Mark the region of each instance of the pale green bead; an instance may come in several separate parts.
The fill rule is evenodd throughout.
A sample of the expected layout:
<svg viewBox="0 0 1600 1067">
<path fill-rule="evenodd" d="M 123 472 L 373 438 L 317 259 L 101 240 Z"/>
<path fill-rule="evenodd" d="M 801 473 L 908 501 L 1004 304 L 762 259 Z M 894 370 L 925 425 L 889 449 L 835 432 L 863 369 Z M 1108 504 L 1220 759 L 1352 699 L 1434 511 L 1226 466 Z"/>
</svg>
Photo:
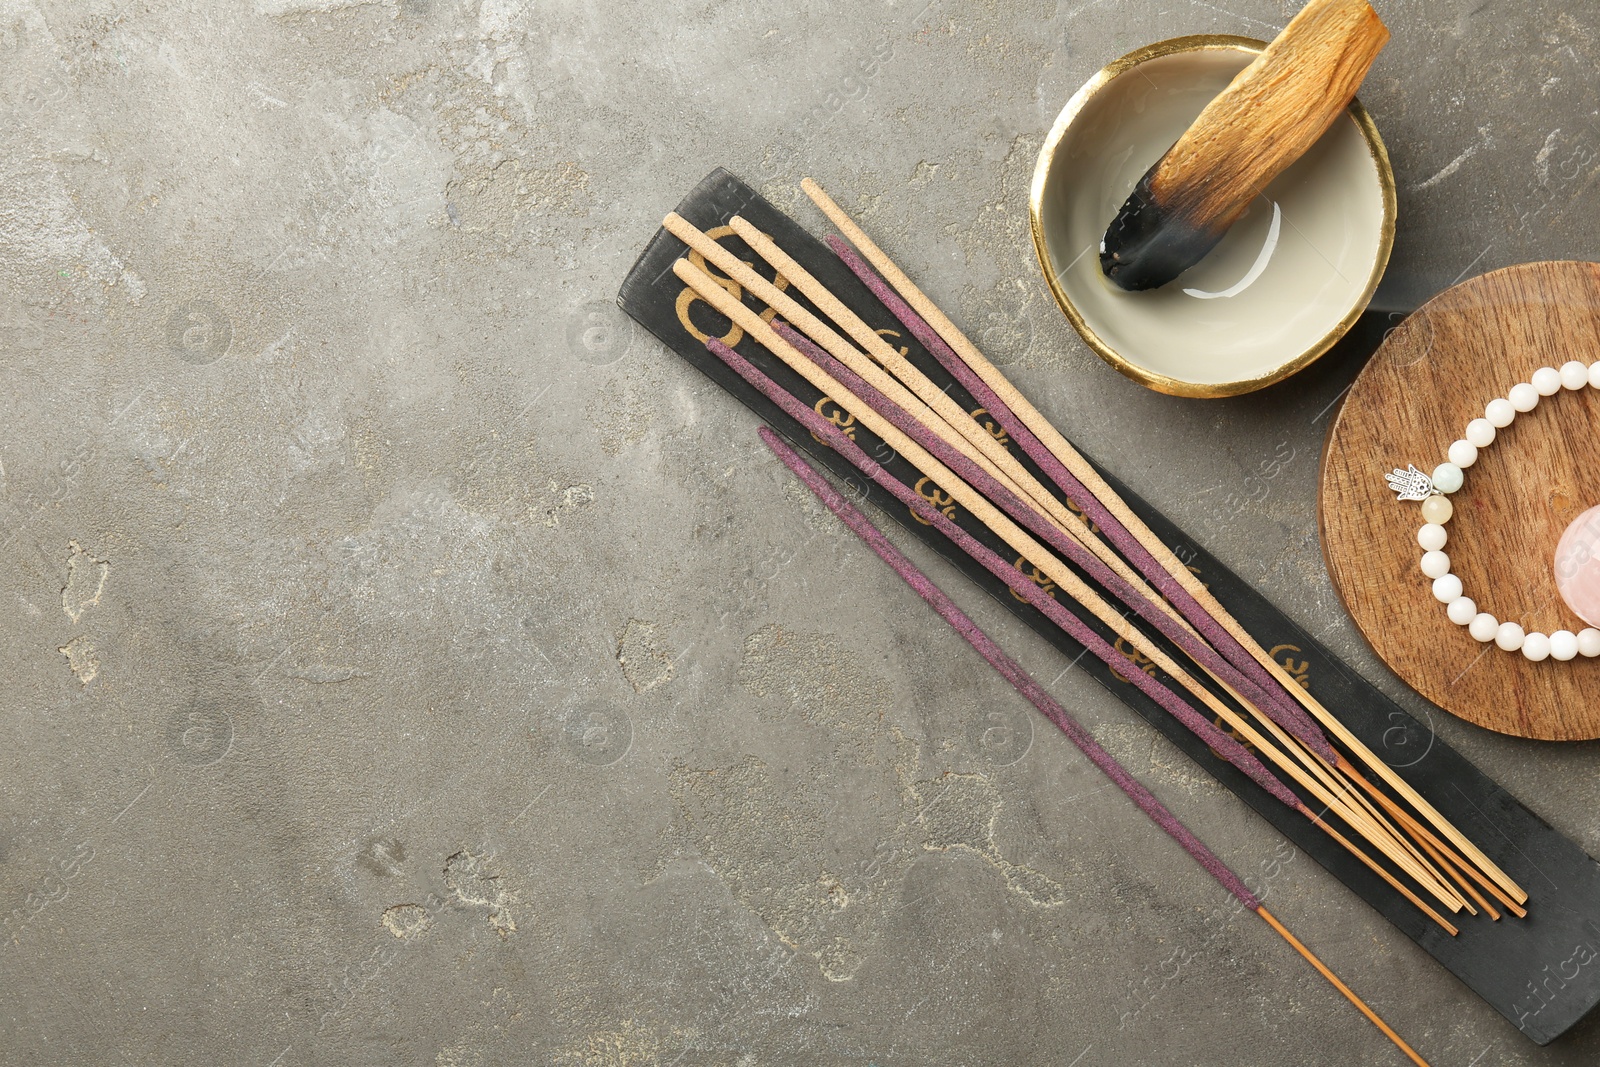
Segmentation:
<svg viewBox="0 0 1600 1067">
<path fill-rule="evenodd" d="M 1464 482 L 1464 474 L 1461 468 L 1453 463 L 1446 462 L 1438 465 L 1432 473 L 1431 478 L 1434 488 L 1439 492 L 1447 494 L 1453 493 L 1460 489 Z"/>
</svg>

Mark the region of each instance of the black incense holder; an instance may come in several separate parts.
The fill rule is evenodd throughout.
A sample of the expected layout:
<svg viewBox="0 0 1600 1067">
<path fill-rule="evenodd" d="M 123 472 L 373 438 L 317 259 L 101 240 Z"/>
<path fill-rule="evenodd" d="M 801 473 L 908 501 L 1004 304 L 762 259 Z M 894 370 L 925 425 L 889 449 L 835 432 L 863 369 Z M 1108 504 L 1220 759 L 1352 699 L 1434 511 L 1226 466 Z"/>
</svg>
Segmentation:
<svg viewBox="0 0 1600 1067">
<path fill-rule="evenodd" d="M 1528 919 L 1460 916 L 1460 935 L 1449 937 L 1349 854 L 1222 759 L 1151 700 L 1093 657 L 1083 657 L 1080 666 L 1439 962 L 1538 1044 L 1545 1045 L 1572 1027 L 1600 1001 L 1600 866 L 1311 637 L 1154 509 L 1100 468 L 1131 508 L 1206 582 L 1215 596 L 1357 735 L 1530 893 Z M 673 273 L 672 264 L 688 250 L 664 229 L 655 235 L 621 286 L 619 306 L 675 352 L 743 402 L 791 443 L 926 543 L 1075 662 L 1083 650 L 1040 613 L 1011 595 L 1008 588 L 877 486 L 863 485 L 853 468 L 705 349 L 705 336 L 718 336 L 807 405 L 844 417 L 817 390 L 694 295 Z M 765 232 L 865 320 L 906 351 L 907 358 L 971 412 L 977 404 L 824 245 L 734 176 L 719 168 L 702 181 L 675 210 L 762 270 L 761 260 L 723 226 L 737 214 Z M 858 424 L 850 428 L 858 444 L 897 478 L 916 489 L 922 474 Z M 1006 555 L 1008 549 L 982 524 L 953 508 L 951 518 L 981 542 Z M 1074 603 L 1064 603 L 1102 635 L 1108 631 Z M 1020 448 L 1010 446 L 1020 462 L 1039 473 Z M 766 306 L 740 293 L 759 312 Z M 1129 659 L 1128 671 L 1145 668 Z"/>
</svg>

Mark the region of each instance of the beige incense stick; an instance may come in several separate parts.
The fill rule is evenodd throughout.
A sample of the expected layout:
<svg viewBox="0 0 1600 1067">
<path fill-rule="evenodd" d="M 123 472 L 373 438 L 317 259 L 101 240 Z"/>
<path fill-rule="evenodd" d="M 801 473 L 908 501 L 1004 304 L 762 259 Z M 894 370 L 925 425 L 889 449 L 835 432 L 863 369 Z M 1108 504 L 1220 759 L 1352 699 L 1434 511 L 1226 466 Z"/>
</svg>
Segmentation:
<svg viewBox="0 0 1600 1067">
<path fill-rule="evenodd" d="M 833 348 L 835 356 L 843 362 L 862 362 L 860 354 L 786 295 L 685 220 L 673 213 L 665 222 L 669 229 L 757 296 L 779 310 L 792 313 L 808 324 L 824 344 Z M 1448 888 L 1448 879 L 1429 870 L 1430 865 L 1403 840 L 1389 840 L 1382 828 L 1371 825 L 1362 813 L 1353 811 L 1348 799 L 1316 788 L 1315 784 L 1307 783 L 1305 787 L 1353 826 L 1360 828 L 1362 833 L 1452 910 L 1459 910 L 1465 900 Z M 776 268 L 799 287 L 820 306 L 830 309 L 836 316 L 844 317 L 841 303 L 758 232 L 746 224 L 741 235 Z M 1216 703 L 1210 693 L 1174 665 L 1171 674 L 1209 705 Z M 878 340 L 875 334 L 857 320 L 855 332 L 859 338 Z M 953 440 L 941 432 L 940 437 L 948 444 L 972 458 L 969 448 L 963 448 L 961 439 Z M 1149 646 L 1142 640 L 1130 641 L 1143 652 Z M 1171 661 L 1162 656 L 1155 660 L 1165 670 Z M 940 428 L 937 422 L 927 422 L 924 414 L 924 422 L 936 433 Z M 1233 718 L 1232 710 L 1223 707 L 1217 713 Z M 1291 775 L 1300 776 L 1298 768 L 1290 766 L 1285 768 Z M 1103 606 L 1096 611 L 1112 625 Z M 966 414 L 955 408 L 954 413 L 958 418 Z M 1253 712 L 1265 721 L 1266 717 L 1252 707 Z M 1012 468 L 1027 477 L 1020 467 Z M 1059 568 L 1060 563 L 1052 558 L 1052 563 Z M 1169 612 L 1171 607 L 1158 600 Z M 1085 528 L 1083 536 L 1092 537 Z M 993 440 L 986 433 L 983 440 Z M 939 392 L 938 399 L 947 399 Z M 756 336 L 761 337 L 766 331 L 761 331 Z M 890 353 L 897 359 L 899 353 Z M 919 410 L 913 405 L 912 412 Z"/>
<path fill-rule="evenodd" d="M 675 212 L 667 216 L 663 226 L 746 289 L 773 308 L 814 341 L 940 437 L 947 444 L 971 458 L 1023 502 L 1034 501 L 1036 510 L 1053 526 L 1089 550 L 1148 601 L 1199 639 L 1200 635 L 1124 559 L 1090 531 L 1082 519 L 1066 508 L 964 411 L 957 406 L 855 317 L 860 337 L 875 339 L 878 356 L 909 378 L 916 374 L 924 385 L 921 395 L 936 396 L 944 402 L 937 412 L 898 380 L 881 369 L 795 300 Z M 845 307 L 764 236 L 744 222 L 743 234 L 786 280 L 805 286 L 814 302 L 826 302 L 837 311 Z M 1050 510 L 1041 510 L 1037 504 L 1042 500 Z"/>
<path fill-rule="evenodd" d="M 666 216 L 663 226 L 753 295 L 760 299 L 872 386 L 929 428 L 948 444 L 966 454 L 1021 500 L 1026 498 L 1023 489 L 987 457 L 962 447 L 963 439 L 959 431 L 887 372 L 793 298 L 694 225 L 674 212 Z M 759 334 L 769 332 L 771 328 L 763 324 Z"/>
<path fill-rule="evenodd" d="M 1086 528 L 1049 493 L 962 410 L 926 378 L 781 249 L 743 219 L 734 218 L 730 226 L 783 277 L 814 302 L 857 340 L 872 349 L 881 363 L 921 397 L 938 407 L 944 426 L 933 418 L 933 408 L 920 406 L 899 393 L 894 398 L 949 445 L 985 467 L 994 477 L 995 467 L 982 461 L 989 456 L 1002 461 L 1008 474 L 1026 482 L 1029 493 L 1018 492 L 1010 477 L 996 478 L 1021 500 L 1044 500 L 1058 507 L 1055 515 L 1040 515 L 1068 535 L 1101 549 L 1100 558 L 1109 559 L 1136 590 L 1195 635 L 1193 628 L 1137 574 Z M 862 355 L 777 287 L 688 222 L 675 214 L 668 216 L 665 227 L 740 284 L 794 322 L 848 366 L 864 369 Z M 1340 812 L 1365 802 L 1324 771 L 1321 761 L 1308 761 L 1307 755 L 1296 748 L 1296 754 L 1340 800 Z M 1410 842 L 1378 819 L 1373 819 L 1441 885 L 1452 884 Z M 1282 738 L 1271 719 L 1230 689 L 1230 695 Z M 965 441 L 953 437 L 944 427 L 950 425 L 966 428 Z M 1455 910 L 1466 903 L 1458 896 L 1446 903 Z M 986 446 L 975 452 L 973 444 Z"/>
<path fill-rule="evenodd" d="M 1049 451 L 1092 492 L 1144 547 L 1298 702 L 1501 887 L 1520 904 L 1527 901 L 1527 893 L 1401 777 L 1374 754 L 1330 712 L 1288 675 L 1120 498 L 1081 455 L 934 304 L 811 178 L 803 179 L 802 189 L 878 272 L 1008 406 Z M 1349 764 L 1341 758 L 1341 769 Z"/>
<path fill-rule="evenodd" d="M 736 216 L 730 223 L 737 233 L 781 275 L 873 354 L 877 362 L 868 359 L 826 323 L 675 212 L 667 216 L 663 226 L 754 295 L 768 304 L 798 329 L 958 451 L 969 457 L 1022 501 L 1031 502 L 1064 533 L 1093 551 L 1097 541 L 1073 514 L 1043 490 L 1013 456 L 944 393 L 923 378 L 918 382 L 911 379 L 905 359 L 758 230 Z M 1121 575 L 1138 586 L 1143 580 L 1118 557 L 1112 556 Z M 1042 512 L 1039 496 L 1046 496 L 1055 513 Z"/>
<path fill-rule="evenodd" d="M 966 441 L 950 440 L 939 424 L 920 419 L 949 444 L 971 458 L 974 446 L 1027 488 L 1036 508 L 1046 500 L 1052 505 L 1057 526 L 1081 521 L 1050 494 L 991 436 L 821 284 L 760 231 L 736 216 L 729 226 L 774 269 L 873 354 L 949 425 L 963 428 Z M 786 295 L 675 213 L 666 220 L 667 228 L 757 296 L 785 314 L 796 312 L 818 340 L 846 365 L 860 360 L 860 354 Z M 1384 827 L 1375 824 L 1342 793 L 1342 787 L 1335 786 L 1331 797 L 1326 788 L 1314 794 L 1352 825 L 1356 825 L 1387 854 L 1399 849 L 1408 859 L 1393 859 L 1454 912 L 1466 904 L 1442 873 L 1435 871 L 1425 857 L 1397 834 L 1391 840 Z M 1134 588 L 1144 587 L 1143 579 L 1084 527 L 1079 538 L 1103 548 L 1125 571 Z M 1169 670 L 1185 687 L 1209 704 L 1214 703 L 1212 695 L 1181 670 Z M 1171 614 L 1171 608 L 1150 589 L 1145 594 Z M 1257 717 L 1277 730 L 1271 719 L 1245 703 Z M 1170 662 L 1162 657 L 1156 661 L 1166 671 Z M 1286 767 L 1293 776 L 1300 773 L 1297 767 Z M 1232 716 L 1231 709 L 1219 713 Z"/>
<path fill-rule="evenodd" d="M 815 364 L 785 342 L 750 309 L 719 286 L 706 273 L 681 260 L 674 264 L 675 273 L 710 304 L 749 332 L 756 339 L 857 419 L 869 430 L 935 481 L 942 489 L 1089 610 L 1122 639 L 1139 650 L 1222 717 L 1245 738 L 1372 843 L 1431 894 L 1453 910 L 1459 910 L 1460 900 L 1360 813 L 1320 786 L 1227 706 L 1199 684 L 1048 551 L 957 476 Z M 1455 929 L 1351 844 L 1334 836 L 1452 934 Z"/>
<path fill-rule="evenodd" d="M 827 289 L 771 240 L 737 215 L 728 224 L 762 257 L 862 346 L 892 374 L 936 412 L 984 456 L 1009 475 L 1009 481 L 1022 486 L 1024 492 L 1016 494 L 1055 525 L 1094 552 L 1099 559 L 1136 589 L 1189 629 L 1189 624 L 1170 608 L 1133 568 L 1088 530 L 1087 526 L 971 416 Z"/>
</svg>

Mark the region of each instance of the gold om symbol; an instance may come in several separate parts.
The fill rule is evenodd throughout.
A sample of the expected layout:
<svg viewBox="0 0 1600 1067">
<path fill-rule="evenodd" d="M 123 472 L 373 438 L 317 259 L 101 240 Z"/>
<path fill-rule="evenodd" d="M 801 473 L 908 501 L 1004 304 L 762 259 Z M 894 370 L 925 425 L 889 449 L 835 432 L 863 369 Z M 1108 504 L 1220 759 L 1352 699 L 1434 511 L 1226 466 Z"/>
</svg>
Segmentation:
<svg viewBox="0 0 1600 1067">
<path fill-rule="evenodd" d="M 1269 656 L 1289 673 L 1300 687 L 1309 691 L 1309 674 L 1310 664 L 1308 660 L 1302 659 L 1297 662 L 1291 654 L 1304 652 L 1299 647 L 1291 644 L 1280 644 L 1269 650 Z"/>
<path fill-rule="evenodd" d="M 843 409 L 829 397 L 825 396 L 818 400 L 814 406 L 815 411 L 833 425 L 838 428 L 852 441 L 856 440 L 856 420 L 854 415 Z M 828 442 L 813 432 L 812 436 L 818 443 L 826 446 Z M 832 408 L 832 413 L 824 410 L 825 406 Z"/>
<path fill-rule="evenodd" d="M 980 406 L 970 412 L 970 416 L 980 424 L 1002 446 L 1010 447 L 1011 441 L 1006 430 L 993 419 L 986 419 L 981 417 L 989 414 L 986 408 Z"/>
<path fill-rule="evenodd" d="M 1114 643 L 1114 648 L 1130 660 L 1134 667 L 1153 677 L 1157 671 L 1155 662 L 1149 657 L 1119 636 Z M 1129 683 L 1129 679 L 1116 669 L 1112 668 L 1112 675 L 1121 681 Z"/>
<path fill-rule="evenodd" d="M 1023 556 L 1019 556 L 1013 565 L 1025 574 L 1048 595 L 1054 598 L 1056 587 L 1055 583 L 1035 565 L 1031 563 Z M 1020 602 L 1028 602 L 1012 588 L 1011 595 Z"/>
<path fill-rule="evenodd" d="M 954 498 L 943 491 L 927 477 L 923 477 L 913 487 L 914 491 L 948 519 L 954 519 L 957 510 L 954 504 Z M 922 518 L 916 511 L 912 510 L 912 517 L 924 525 L 933 525 L 929 521 Z"/>
<path fill-rule="evenodd" d="M 1074 501 L 1069 498 L 1066 501 L 1066 506 L 1069 511 L 1085 523 L 1091 533 L 1098 535 L 1100 533 L 1100 529 L 1096 523 L 1092 521 L 1084 510 Z"/>
<path fill-rule="evenodd" d="M 887 338 L 897 338 L 901 336 L 899 332 L 889 329 L 879 329 L 875 331 L 879 336 Z M 898 350 L 899 355 L 905 358 L 909 353 L 909 348 L 905 346 L 901 346 Z"/>
<path fill-rule="evenodd" d="M 1247 750 L 1253 753 L 1257 752 L 1255 746 L 1243 735 L 1225 721 L 1221 715 L 1216 715 L 1212 721 L 1220 732 L 1236 741 Z M 1211 747 L 1211 753 L 1219 758 L 1225 759 L 1224 755 Z"/>
<path fill-rule="evenodd" d="M 703 299 L 691 288 L 685 287 L 677 298 L 675 306 L 679 321 L 687 331 L 699 341 L 704 342 L 711 336 L 695 327 L 689 312 L 694 303 Z M 715 271 L 698 251 L 690 250 L 686 259 L 710 277 L 713 282 L 725 290 L 736 300 L 742 300 L 744 290 L 737 282 Z M 729 331 L 719 339 L 729 347 L 737 346 L 744 336 L 744 330 L 736 323 L 731 323 Z M 706 231 L 706 235 L 713 240 L 734 235 L 735 231 L 730 226 L 722 226 Z M 773 283 L 781 291 L 787 289 L 789 282 L 780 274 L 774 274 Z M 776 317 L 776 309 L 769 307 L 759 314 L 761 319 L 769 323 Z M 753 263 L 745 262 L 753 268 Z"/>
</svg>

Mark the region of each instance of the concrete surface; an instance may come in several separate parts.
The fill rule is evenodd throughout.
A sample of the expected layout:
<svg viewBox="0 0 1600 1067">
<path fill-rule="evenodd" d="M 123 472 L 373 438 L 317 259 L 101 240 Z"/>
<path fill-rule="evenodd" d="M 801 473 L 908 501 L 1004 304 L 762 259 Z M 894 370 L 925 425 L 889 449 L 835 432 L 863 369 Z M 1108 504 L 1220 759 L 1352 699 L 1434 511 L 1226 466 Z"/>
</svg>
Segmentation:
<svg viewBox="0 0 1600 1067">
<path fill-rule="evenodd" d="M 1297 5 L 1256 0 L 606 5 L 509 0 L 253 1 L 0 0 L 0 503 L 4 641 L 0 657 L 0 1061 L 19 1064 L 841 1064 L 1399 1064 L 1400 1056 L 1264 928 L 1224 910 L 1219 892 L 760 453 L 750 416 L 618 315 L 615 289 L 664 211 L 714 164 L 725 164 L 816 227 L 797 180 L 819 176 L 1066 429 L 1387 689 L 1400 692 L 1345 620 L 1320 564 L 1312 507 L 1325 420 L 1363 354 L 1354 344 L 1283 387 L 1234 402 L 1181 402 L 1146 392 L 1101 365 L 1066 327 L 1040 284 L 1025 231 L 1025 187 L 1042 133 L 1071 92 L 1106 60 L 1158 37 L 1211 30 L 1271 36 Z M 1600 12 L 1551 0 L 1382 2 L 1394 38 L 1364 90 L 1401 175 L 1401 233 L 1380 306 L 1401 311 L 1460 276 L 1527 259 L 1596 255 L 1600 129 L 1594 105 Z M 1541 1051 L 989 602 L 961 599 L 1226 857 L 1267 889 L 1274 908 L 1437 1065 L 1591 1064 L 1600 1056 L 1600 1027 Z M 1519 743 L 1436 717 L 1439 731 L 1591 852 L 1600 850 L 1594 747 Z"/>
</svg>

